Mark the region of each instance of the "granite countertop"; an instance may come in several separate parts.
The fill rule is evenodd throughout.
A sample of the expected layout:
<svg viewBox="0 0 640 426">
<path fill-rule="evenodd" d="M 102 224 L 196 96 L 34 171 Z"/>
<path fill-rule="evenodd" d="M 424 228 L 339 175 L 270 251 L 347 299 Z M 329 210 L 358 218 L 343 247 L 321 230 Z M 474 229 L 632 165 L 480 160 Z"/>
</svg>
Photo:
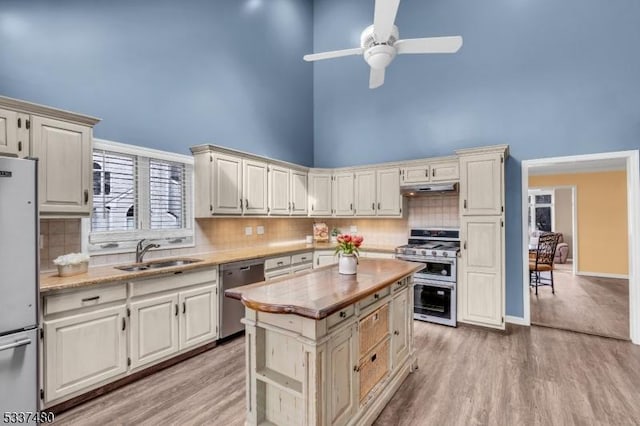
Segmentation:
<svg viewBox="0 0 640 426">
<path fill-rule="evenodd" d="M 333 249 L 336 245 L 332 243 L 319 243 L 313 244 L 293 243 L 285 245 L 261 246 L 182 256 L 174 256 L 162 259 L 150 259 L 149 261 L 156 261 L 176 259 L 193 259 L 198 261 L 192 264 L 130 272 L 116 269 L 114 265 L 102 266 L 89 268 L 88 273 L 67 277 L 59 277 L 56 271 L 40 274 L 40 293 L 44 293 L 101 284 L 116 281 L 125 281 L 155 276 L 163 274 L 197 269 L 237 261 L 303 252 L 313 250 Z M 393 252 L 394 248 L 387 246 L 369 246 L 361 248 L 364 251 Z"/>
<path fill-rule="evenodd" d="M 292 276 L 226 290 L 225 296 L 241 300 L 246 307 L 262 312 L 294 314 L 317 320 L 324 318 L 392 284 L 398 280 L 424 268 L 425 264 L 392 259 L 372 259 L 364 258 L 359 261 L 358 273 L 354 275 L 339 275 L 337 265 L 328 266 Z"/>
</svg>

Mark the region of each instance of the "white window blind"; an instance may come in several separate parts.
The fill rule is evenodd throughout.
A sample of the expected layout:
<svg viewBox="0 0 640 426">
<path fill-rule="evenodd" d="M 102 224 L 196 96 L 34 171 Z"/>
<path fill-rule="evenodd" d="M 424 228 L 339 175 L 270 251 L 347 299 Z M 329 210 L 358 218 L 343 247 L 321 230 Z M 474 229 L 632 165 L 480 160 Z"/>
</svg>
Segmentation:
<svg viewBox="0 0 640 426">
<path fill-rule="evenodd" d="M 107 141 L 94 141 L 93 160 L 93 210 L 91 220 L 86 223 L 89 251 L 96 253 L 119 252 L 128 252 L 134 250 L 137 241 L 141 239 L 149 239 L 167 248 L 174 248 L 194 245 L 193 215 L 191 206 L 193 163 L 192 157 Z"/>
</svg>

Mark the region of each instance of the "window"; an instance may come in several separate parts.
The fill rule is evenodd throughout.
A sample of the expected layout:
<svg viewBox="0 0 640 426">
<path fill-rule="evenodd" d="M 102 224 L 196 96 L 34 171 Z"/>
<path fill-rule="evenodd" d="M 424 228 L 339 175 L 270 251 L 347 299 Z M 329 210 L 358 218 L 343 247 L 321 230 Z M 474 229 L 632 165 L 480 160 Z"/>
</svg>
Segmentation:
<svg viewBox="0 0 640 426">
<path fill-rule="evenodd" d="M 529 205 L 529 229 L 532 231 L 536 230 L 538 231 L 553 232 L 554 228 L 554 195 L 553 191 L 534 190 L 530 190 L 528 195 Z M 532 218 L 536 222 L 532 223 Z"/>
<path fill-rule="evenodd" d="M 93 210 L 91 218 L 84 227 L 88 235 L 88 247 L 90 252 L 125 252 L 133 250 L 138 240 L 145 238 L 154 240 L 162 246 L 173 248 L 193 245 L 193 217 L 191 209 L 193 162 L 191 157 L 107 141 L 94 140 L 93 163 Z"/>
</svg>

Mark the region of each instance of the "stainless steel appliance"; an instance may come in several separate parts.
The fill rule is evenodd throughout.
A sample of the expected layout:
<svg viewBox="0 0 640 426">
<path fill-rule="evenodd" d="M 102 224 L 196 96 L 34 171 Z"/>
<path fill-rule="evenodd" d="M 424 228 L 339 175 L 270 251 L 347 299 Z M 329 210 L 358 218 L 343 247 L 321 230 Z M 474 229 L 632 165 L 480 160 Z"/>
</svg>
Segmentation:
<svg viewBox="0 0 640 426">
<path fill-rule="evenodd" d="M 225 290 L 262 281 L 264 281 L 264 259 L 254 259 L 252 260 L 230 263 L 221 265 L 219 273 L 222 291 L 220 297 L 219 313 L 220 323 L 220 338 L 224 338 L 244 330 L 244 326 L 241 322 L 245 312 L 244 307 L 240 301 L 224 296 Z"/>
<path fill-rule="evenodd" d="M 11 412 L 38 412 L 38 374 L 37 370 L 38 320 L 38 224 L 36 176 L 37 172 L 37 162 L 32 160 L 0 157 L 0 413 Z"/>
<path fill-rule="evenodd" d="M 420 228 L 411 230 L 408 244 L 400 247 L 396 248 L 396 258 L 425 264 L 425 268 L 414 275 L 414 318 L 421 320 L 452 326 L 456 326 L 456 314 L 457 258 L 459 251 L 460 243 L 459 228 Z"/>
<path fill-rule="evenodd" d="M 421 196 L 434 195 L 448 193 L 454 193 L 458 192 L 458 183 L 435 183 L 433 184 L 413 184 L 401 185 L 400 190 L 402 195 L 410 197 Z"/>
</svg>

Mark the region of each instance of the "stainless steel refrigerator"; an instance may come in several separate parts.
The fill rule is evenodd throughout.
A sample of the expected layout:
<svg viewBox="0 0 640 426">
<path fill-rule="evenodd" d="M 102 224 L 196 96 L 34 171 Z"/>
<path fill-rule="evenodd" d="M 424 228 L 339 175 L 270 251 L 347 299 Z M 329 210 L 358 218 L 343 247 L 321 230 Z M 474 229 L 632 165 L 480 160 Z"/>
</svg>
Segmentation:
<svg viewBox="0 0 640 426">
<path fill-rule="evenodd" d="M 38 408 L 38 373 L 37 368 L 38 324 L 38 237 L 37 184 L 37 164 L 34 160 L 0 157 L 0 414 L 7 412 L 36 412 Z"/>
</svg>

